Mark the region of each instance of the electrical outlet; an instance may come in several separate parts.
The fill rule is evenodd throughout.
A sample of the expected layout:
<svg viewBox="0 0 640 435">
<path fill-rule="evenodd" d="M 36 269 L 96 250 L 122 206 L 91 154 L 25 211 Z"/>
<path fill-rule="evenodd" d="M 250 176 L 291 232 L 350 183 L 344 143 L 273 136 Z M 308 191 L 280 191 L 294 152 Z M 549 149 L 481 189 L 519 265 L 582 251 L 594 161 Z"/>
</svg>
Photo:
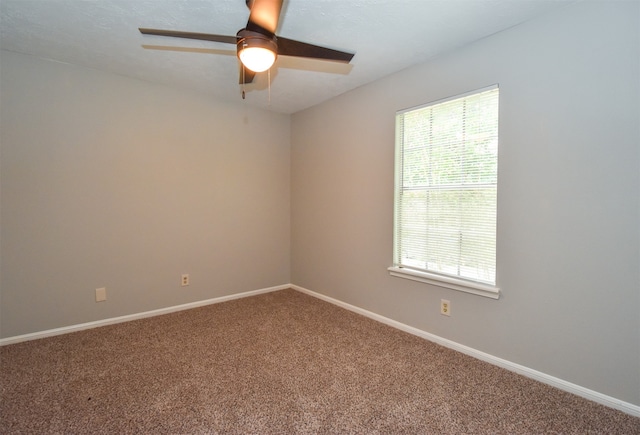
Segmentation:
<svg viewBox="0 0 640 435">
<path fill-rule="evenodd" d="M 106 288 L 98 288 L 95 290 L 95 294 L 96 302 L 99 302 L 106 301 Z"/>
<path fill-rule="evenodd" d="M 449 316 L 451 315 L 451 304 L 449 300 L 447 300 L 441 299 L 441 302 L 440 311 L 442 315 Z"/>
<path fill-rule="evenodd" d="M 181 277 L 181 286 L 188 286 L 190 283 L 189 278 L 189 274 L 182 274 Z"/>
</svg>

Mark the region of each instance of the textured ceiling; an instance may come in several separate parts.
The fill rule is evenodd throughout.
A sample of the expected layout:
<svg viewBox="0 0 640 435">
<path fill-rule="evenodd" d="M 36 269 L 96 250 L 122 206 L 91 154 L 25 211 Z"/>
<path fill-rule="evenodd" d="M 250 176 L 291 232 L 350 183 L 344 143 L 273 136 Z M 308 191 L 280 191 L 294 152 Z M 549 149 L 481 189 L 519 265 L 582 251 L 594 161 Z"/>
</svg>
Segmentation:
<svg viewBox="0 0 640 435">
<path fill-rule="evenodd" d="M 269 90 L 267 73 L 259 74 L 253 84 L 246 86 L 246 104 L 283 113 L 293 113 L 452 49 L 464 45 L 564 6 L 571 0 L 285 0 L 277 34 L 292 39 L 356 53 L 351 65 L 281 56 L 271 70 L 271 86 Z M 208 94 L 217 99 L 238 101 L 241 97 L 235 46 L 219 43 L 141 35 L 137 29 L 143 27 L 232 35 L 245 26 L 249 13 L 244 0 L 0 0 L 0 49 L 51 59 Z"/>
</svg>

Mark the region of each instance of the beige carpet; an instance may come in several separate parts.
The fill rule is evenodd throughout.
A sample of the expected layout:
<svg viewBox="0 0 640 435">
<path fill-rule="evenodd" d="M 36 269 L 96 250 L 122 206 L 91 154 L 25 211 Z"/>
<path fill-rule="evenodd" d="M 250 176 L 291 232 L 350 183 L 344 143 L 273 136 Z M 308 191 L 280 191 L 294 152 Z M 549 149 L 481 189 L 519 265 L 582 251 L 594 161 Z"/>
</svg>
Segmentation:
<svg viewBox="0 0 640 435">
<path fill-rule="evenodd" d="M 580 398 L 440 346 L 292 290 L 286 290 L 147 319 L 0 347 L 0 433 L 93 433 L 256 433 L 317 433 L 524 434 L 567 433 L 640 434 L 640 419 Z"/>
</svg>

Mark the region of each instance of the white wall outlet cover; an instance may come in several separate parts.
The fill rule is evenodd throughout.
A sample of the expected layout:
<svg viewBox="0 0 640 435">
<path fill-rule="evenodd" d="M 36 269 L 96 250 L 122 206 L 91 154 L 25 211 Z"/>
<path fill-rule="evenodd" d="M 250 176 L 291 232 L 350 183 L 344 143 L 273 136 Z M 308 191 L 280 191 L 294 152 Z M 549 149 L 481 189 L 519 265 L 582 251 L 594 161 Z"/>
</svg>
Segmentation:
<svg viewBox="0 0 640 435">
<path fill-rule="evenodd" d="M 447 300 L 441 299 L 441 304 L 440 311 L 442 315 L 449 316 L 451 315 L 451 304 L 449 300 Z"/>
<path fill-rule="evenodd" d="M 96 302 L 99 302 L 106 301 L 106 288 L 97 288 L 95 291 Z"/>
</svg>

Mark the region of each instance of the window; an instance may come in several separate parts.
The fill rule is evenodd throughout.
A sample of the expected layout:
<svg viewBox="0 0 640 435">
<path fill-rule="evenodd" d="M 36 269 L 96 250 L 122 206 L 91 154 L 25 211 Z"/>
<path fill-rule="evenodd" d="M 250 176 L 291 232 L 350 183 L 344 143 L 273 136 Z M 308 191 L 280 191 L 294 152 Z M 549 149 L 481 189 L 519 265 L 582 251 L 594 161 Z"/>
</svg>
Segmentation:
<svg viewBox="0 0 640 435">
<path fill-rule="evenodd" d="M 498 114 L 499 88 L 495 86 L 472 93 L 398 112 L 396 118 L 396 160 L 394 246 L 394 266 L 388 269 L 393 275 L 496 298 L 500 295 L 496 285 L 496 232 L 498 153 Z"/>
</svg>

